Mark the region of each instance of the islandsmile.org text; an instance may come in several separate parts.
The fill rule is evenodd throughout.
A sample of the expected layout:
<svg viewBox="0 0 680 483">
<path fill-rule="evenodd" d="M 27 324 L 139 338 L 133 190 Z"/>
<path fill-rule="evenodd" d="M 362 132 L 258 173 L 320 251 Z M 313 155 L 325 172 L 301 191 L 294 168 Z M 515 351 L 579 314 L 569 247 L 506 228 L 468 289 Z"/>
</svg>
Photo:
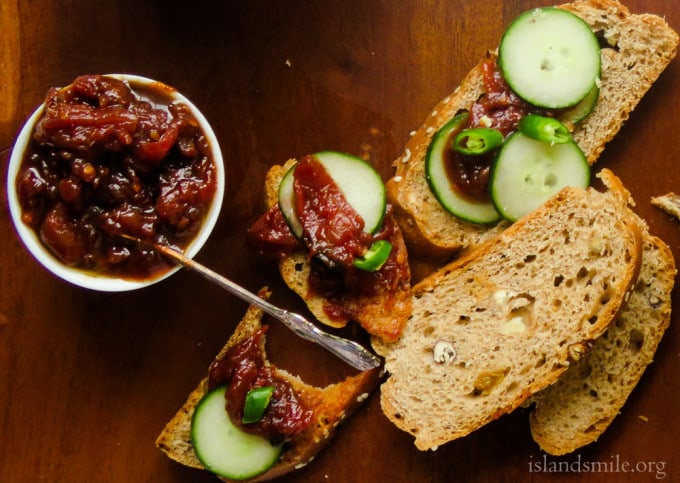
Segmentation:
<svg viewBox="0 0 680 483">
<path fill-rule="evenodd" d="M 530 473 L 635 473 L 641 475 L 646 474 L 654 476 L 658 480 L 666 479 L 668 475 L 665 461 L 630 461 L 622 460 L 619 455 L 612 455 L 608 460 L 594 461 L 584 460 L 580 454 L 570 460 L 561 460 L 549 459 L 547 454 L 544 454 L 540 457 L 536 458 L 532 455 L 528 464 Z"/>
</svg>

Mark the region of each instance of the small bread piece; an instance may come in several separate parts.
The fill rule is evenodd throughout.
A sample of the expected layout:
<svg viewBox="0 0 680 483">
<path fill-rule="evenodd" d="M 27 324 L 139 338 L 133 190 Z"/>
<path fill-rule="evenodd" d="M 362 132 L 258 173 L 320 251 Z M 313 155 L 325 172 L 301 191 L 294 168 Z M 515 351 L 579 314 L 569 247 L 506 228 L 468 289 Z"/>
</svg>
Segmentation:
<svg viewBox="0 0 680 483">
<path fill-rule="evenodd" d="M 413 313 L 401 338 L 391 345 L 374 339 L 374 349 L 384 357 L 388 379 L 381 387 L 382 412 L 398 427 L 412 434 L 418 449 L 427 450 L 463 436 L 521 405 L 527 398 L 553 382 L 574 362 L 584 355 L 593 341 L 605 331 L 629 296 L 639 272 L 642 240 L 637 220 L 630 210 L 622 208 L 618 194 L 566 187 L 542 206 L 472 252 L 429 276 L 413 288 Z"/>
<path fill-rule="evenodd" d="M 299 378 L 277 367 L 277 374 L 284 377 L 291 385 L 305 407 L 313 409 L 312 419 L 308 427 L 293 439 L 276 464 L 265 473 L 247 481 L 265 481 L 306 466 L 331 438 L 337 426 L 351 415 L 376 387 L 380 376 L 378 368 L 348 377 L 343 381 L 323 388 L 318 388 L 307 384 Z M 195 407 L 207 391 L 209 381 L 205 377 L 190 394 L 182 407 L 166 425 L 156 440 L 156 446 L 170 458 L 184 465 L 200 469 L 204 469 L 194 451 L 191 439 L 191 423 Z M 262 310 L 251 305 L 230 338 L 217 357 L 222 357 L 230 348 L 251 335 L 261 327 Z M 268 298 L 269 294 L 264 288 L 260 293 L 261 298 Z"/>
<path fill-rule="evenodd" d="M 660 209 L 669 215 L 674 217 L 680 220 L 680 195 L 678 195 L 673 192 L 669 192 L 669 193 L 651 198 L 652 205 Z"/>
<path fill-rule="evenodd" d="M 639 381 L 648 365 L 652 362 L 656 350 L 670 322 L 671 308 L 671 292 L 674 285 L 676 270 L 673 254 L 667 245 L 657 237 L 650 235 L 645 223 L 640 218 L 639 223 L 643 230 L 644 241 L 640 274 L 630 299 L 620 315 L 602 336 L 596 340 L 591 351 L 578 363 L 570 367 L 555 383 L 534 396 L 535 407 L 530 416 L 530 425 L 533 438 L 544 451 L 553 455 L 564 455 L 595 441 L 610 425 Z"/>
<path fill-rule="evenodd" d="M 678 36 L 660 16 L 646 14 L 632 14 L 625 6 L 614 0 L 579 0 L 559 7 L 570 11 L 583 18 L 608 45 L 601 50 L 602 63 L 600 97 L 594 110 L 573 132 L 574 139 L 581 147 L 591 165 L 595 162 L 607 143 L 613 138 L 636 105 L 676 54 Z M 395 174 L 387 183 L 388 194 L 410 250 L 415 254 L 445 256 L 461 248 L 476 245 L 505 228 L 506 222 L 491 226 L 479 225 L 462 221 L 446 211 L 430 191 L 425 176 L 425 160 L 426 152 L 434 134 L 461 109 L 467 109 L 483 92 L 482 69 L 481 62 L 469 72 L 455 92 L 440 102 L 417 131 L 409 139 L 401 156 L 394 162 Z"/>
<path fill-rule="evenodd" d="M 392 293 L 378 293 L 372 296 L 366 296 L 354 301 L 355 322 L 359 323 L 369 334 L 393 341 L 399 336 L 410 313 L 410 270 L 406 264 L 409 275 L 408 279 L 397 281 Z M 279 270 L 286 284 L 303 299 L 312 313 L 320 322 L 335 328 L 344 327 L 350 321 L 346 318 L 330 317 L 325 310 L 327 302 L 323 297 L 313 293 L 308 282 L 310 267 L 306 253 L 301 251 L 285 257 L 279 261 Z M 274 165 L 268 171 L 265 182 L 265 193 L 267 206 L 271 207 L 278 202 L 278 190 L 282 178 L 297 161 L 292 159 L 282 165 Z M 407 264 L 408 257 L 405 243 L 399 227 L 395 224 L 395 233 L 391 240 L 393 253 L 399 263 Z M 385 217 L 391 217 L 389 213 Z"/>
</svg>

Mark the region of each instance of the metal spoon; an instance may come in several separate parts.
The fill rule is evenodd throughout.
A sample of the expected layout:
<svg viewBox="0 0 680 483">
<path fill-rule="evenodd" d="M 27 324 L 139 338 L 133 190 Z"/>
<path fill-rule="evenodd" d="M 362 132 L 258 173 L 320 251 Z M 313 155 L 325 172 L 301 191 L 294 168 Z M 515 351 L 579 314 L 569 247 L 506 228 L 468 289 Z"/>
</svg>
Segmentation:
<svg viewBox="0 0 680 483">
<path fill-rule="evenodd" d="M 302 338 L 320 345 L 353 367 L 359 370 L 367 370 L 380 366 L 379 358 L 357 343 L 325 332 L 302 316 L 280 308 L 266 301 L 242 287 L 205 266 L 186 257 L 182 253 L 167 246 L 144 240 L 128 235 L 122 235 L 122 237 L 153 248 L 182 266 L 197 272 L 205 278 L 245 301 L 258 307 L 268 314 L 278 319 L 296 334 Z"/>
</svg>

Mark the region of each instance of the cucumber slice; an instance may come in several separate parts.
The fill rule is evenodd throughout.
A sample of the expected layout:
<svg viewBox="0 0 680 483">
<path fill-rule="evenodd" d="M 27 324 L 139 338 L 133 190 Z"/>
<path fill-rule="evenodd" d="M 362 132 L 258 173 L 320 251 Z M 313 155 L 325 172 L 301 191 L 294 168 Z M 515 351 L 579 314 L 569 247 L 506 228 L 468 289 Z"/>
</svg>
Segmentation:
<svg viewBox="0 0 680 483">
<path fill-rule="evenodd" d="M 314 154 L 343 193 L 348 203 L 364 219 L 364 232 L 369 233 L 374 233 L 380 228 L 386 211 L 386 193 L 384 184 L 378 172 L 368 163 L 362 159 L 348 154 L 332 151 L 325 151 Z M 293 186 L 295 165 L 283 177 L 279 190 L 279 206 L 293 233 L 299 238 L 302 234 L 303 227 L 295 212 L 294 205 L 294 191 Z"/>
<path fill-rule="evenodd" d="M 491 201 L 487 202 L 478 201 L 464 195 L 454 189 L 447 173 L 445 152 L 449 147 L 452 136 L 463 129 L 467 120 L 468 113 L 463 113 L 456 116 L 442 127 L 433 137 L 426 154 L 425 168 L 427 181 L 432 192 L 444 209 L 461 219 L 474 223 L 487 224 L 499 221 L 501 217 Z"/>
<path fill-rule="evenodd" d="M 196 406 L 191 425 L 191 438 L 194 449 L 199 460 L 210 471 L 220 476 L 231 479 L 240 480 L 251 478 L 264 472 L 276 463 L 282 451 L 282 446 L 272 446 L 269 441 L 257 435 L 246 433 L 234 424 L 225 410 L 225 396 L 226 386 L 220 386 L 207 393 Z"/>
<path fill-rule="evenodd" d="M 574 106 L 592 90 L 600 74 L 601 63 L 599 43 L 588 24 L 573 13 L 553 7 L 531 9 L 517 17 L 504 33 L 500 43 L 498 63 L 503 76 L 512 90 L 526 101 L 536 106 L 553 109 Z"/>
<path fill-rule="evenodd" d="M 508 137 L 498 154 L 492 168 L 490 186 L 492 199 L 497 209 L 506 219 L 514 221 L 538 207 L 565 186 L 587 187 L 590 182 L 590 170 L 586 157 L 576 143 L 550 144 L 532 139 L 517 131 Z"/>
<path fill-rule="evenodd" d="M 363 219 L 365 224 L 364 229 L 365 233 L 374 233 L 380 228 L 386 211 L 386 193 L 384 184 L 378 172 L 368 163 L 362 159 L 348 154 L 332 151 L 325 151 L 314 154 L 323 165 L 345 196 L 346 200 Z"/>
<path fill-rule="evenodd" d="M 302 224 L 301 223 L 295 212 L 294 201 L 294 172 L 295 164 L 286 172 L 279 186 L 278 199 L 279 207 L 289 227 L 296 238 L 301 238 L 303 230 Z"/>
<path fill-rule="evenodd" d="M 561 112 L 558 118 L 561 122 L 566 123 L 576 124 L 588 117 L 593 110 L 599 97 L 599 88 L 596 84 L 587 95 L 579 103 L 565 111 Z"/>
</svg>

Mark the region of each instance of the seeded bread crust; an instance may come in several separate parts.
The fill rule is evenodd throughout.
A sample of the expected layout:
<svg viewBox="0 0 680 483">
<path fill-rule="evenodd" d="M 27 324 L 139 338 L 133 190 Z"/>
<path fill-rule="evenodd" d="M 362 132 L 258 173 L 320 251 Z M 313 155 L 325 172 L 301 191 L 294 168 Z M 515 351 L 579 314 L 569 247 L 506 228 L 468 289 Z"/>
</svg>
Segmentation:
<svg viewBox="0 0 680 483">
<path fill-rule="evenodd" d="M 399 227 L 395 225 L 395 232 L 391 240 L 393 253 L 399 263 L 403 264 L 408 272 L 408 277 L 398 282 L 391 293 L 379 293 L 375 295 L 363 297 L 358 303 L 355 322 L 359 323 L 369 334 L 389 340 L 395 340 L 401 333 L 411 310 L 410 303 L 410 271 L 406 246 Z M 326 325 L 337 328 L 346 326 L 350 320 L 346 318 L 330 318 L 324 308 L 327 302 L 323 297 L 313 293 L 308 283 L 310 269 L 307 254 L 303 252 L 297 252 L 283 258 L 279 263 L 279 270 L 286 284 L 303 299 L 312 313 L 318 320 Z M 269 208 L 278 202 L 278 189 L 282 178 L 297 160 L 290 159 L 283 166 L 277 165 L 272 166 L 266 175 L 265 186 L 266 203 Z M 392 215 L 388 213 L 386 218 Z"/>
<path fill-rule="evenodd" d="M 650 235 L 645 223 L 640 218 L 639 223 L 643 230 L 644 241 L 640 274 L 627 306 L 615 321 L 601 337 L 596 340 L 591 351 L 580 361 L 565 372 L 555 383 L 534 396 L 535 407 L 530 416 L 530 425 L 533 438 L 544 451 L 553 455 L 567 454 L 597 440 L 616 417 L 654 357 L 658 345 L 670 323 L 671 309 L 671 292 L 675 283 L 676 267 L 672 253 L 668 246 L 657 237 Z"/>
<path fill-rule="evenodd" d="M 427 450 L 463 436 L 521 405 L 527 398 L 553 382 L 574 362 L 585 354 L 595 339 L 605 331 L 629 296 L 639 272 L 642 240 L 636 216 L 621 204 L 619 194 L 566 187 L 548 202 L 466 256 L 444 267 L 415 286 L 412 292 L 413 311 L 402 337 L 394 343 L 373 340 L 374 349 L 384 357 L 388 379 L 381 387 L 381 407 L 388 419 L 401 429 L 413 435 L 417 449 Z"/>
<path fill-rule="evenodd" d="M 269 480 L 306 466 L 333 436 L 338 425 L 349 417 L 368 397 L 377 386 L 380 377 L 379 369 L 361 372 L 353 376 L 347 377 L 344 381 L 321 388 L 308 385 L 298 377 L 276 367 L 276 374 L 285 378 L 289 382 L 304 405 L 314 410 L 310 426 L 290 442 L 290 447 L 285 450 L 277 463 L 265 473 L 247 481 L 253 482 Z M 191 439 L 191 422 L 195 408 L 207 391 L 208 381 L 205 377 L 188 397 L 186 402 L 166 425 L 156 440 L 156 446 L 174 461 L 193 468 L 204 469 L 194 451 Z M 232 335 L 217 357 L 222 357 L 230 348 L 251 335 L 261 327 L 262 311 L 251 305 Z M 264 298 L 269 298 L 269 292 L 264 288 L 259 295 Z"/>
<path fill-rule="evenodd" d="M 676 54 L 678 36 L 660 16 L 646 14 L 632 14 L 624 5 L 614 0 L 581 0 L 559 6 L 578 15 L 606 40 L 610 47 L 601 50 L 602 64 L 600 97 L 592 114 L 576 127 L 572 135 L 593 165 L 607 143 L 613 138 L 636 105 Z M 444 257 L 464 247 L 473 247 L 506 228 L 508 223 L 486 226 L 464 222 L 444 210 L 429 189 L 424 172 L 426 150 L 434 134 L 461 109 L 467 109 L 483 92 L 481 63 L 472 69 L 454 92 L 439 103 L 418 130 L 413 133 L 400 157 L 394 162 L 395 174 L 387 183 L 388 194 L 410 250 L 417 255 Z M 496 56 L 495 51 L 487 55 Z"/>
</svg>

